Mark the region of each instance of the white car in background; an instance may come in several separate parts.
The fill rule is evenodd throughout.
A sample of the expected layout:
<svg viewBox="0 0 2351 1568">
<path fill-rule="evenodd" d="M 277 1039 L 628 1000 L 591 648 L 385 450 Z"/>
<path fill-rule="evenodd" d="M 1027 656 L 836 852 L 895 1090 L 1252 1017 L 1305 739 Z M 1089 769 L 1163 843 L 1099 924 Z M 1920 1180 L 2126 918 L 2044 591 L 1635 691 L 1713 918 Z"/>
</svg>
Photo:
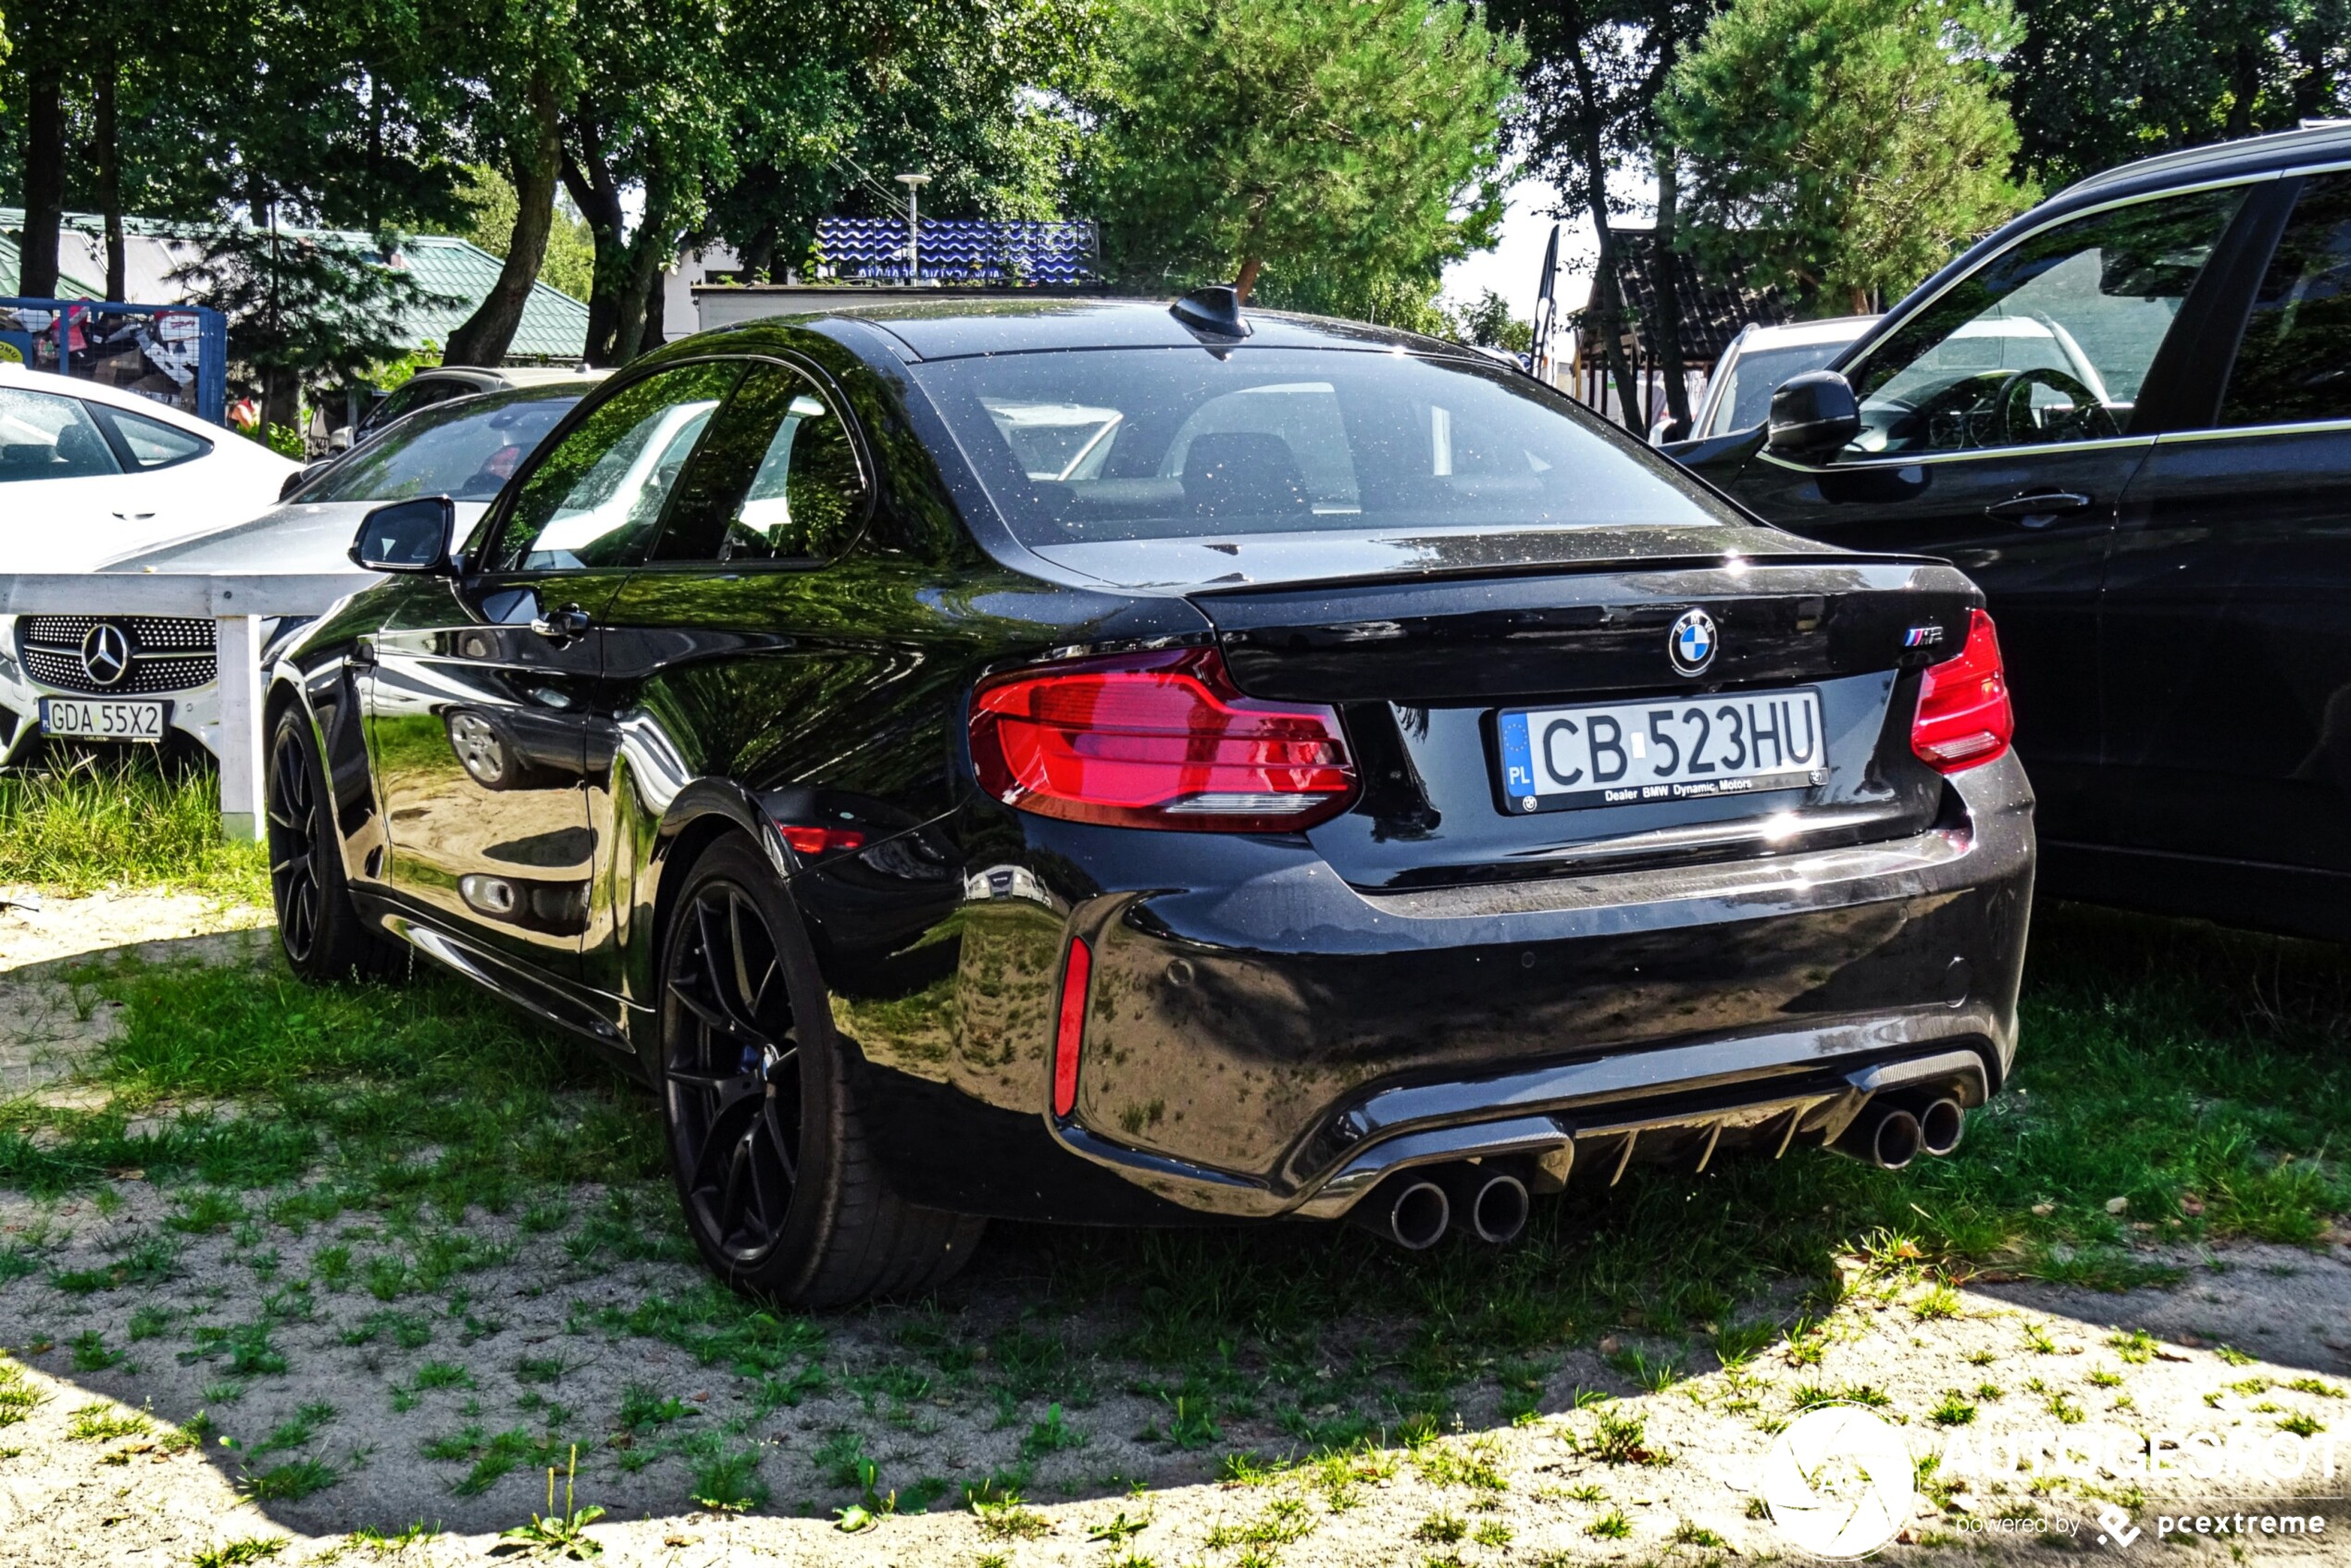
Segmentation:
<svg viewBox="0 0 2351 1568">
<path fill-rule="evenodd" d="M 270 618 L 260 628 L 263 647 L 328 610 L 335 601 L 379 579 L 351 562 L 350 550 L 366 513 L 387 502 L 439 494 L 454 499 L 460 538 L 470 529 L 520 463 L 593 383 L 577 378 L 434 404 L 398 422 L 337 461 L 312 474 L 281 501 L 248 519 L 196 537 L 124 554 L 100 565 L 93 578 L 93 604 L 103 613 L 105 579 L 111 574 L 305 574 L 341 579 L 319 591 L 316 604 Z M 154 682 L 139 685 L 137 703 L 159 705 L 162 723 L 218 753 L 216 666 L 209 654 L 176 669 L 159 666 Z M 147 617 L 101 615 L 93 620 L 134 632 Z M 208 650 L 213 622 L 200 624 Z"/>
<path fill-rule="evenodd" d="M 0 574 L 86 572 L 122 554 L 204 534 L 248 519 L 273 504 L 298 466 L 248 439 L 126 391 L 0 362 Z M 89 701 L 180 689 L 212 679 L 214 625 L 210 620 L 88 615 L 0 616 L 0 762 L 13 758 L 45 724 L 56 733 L 94 736 L 131 712 L 101 710 Z M 156 732 L 106 737 L 161 741 L 168 721 L 162 704 L 147 703 L 134 716 Z"/>
<path fill-rule="evenodd" d="M 1870 418 L 1871 409 L 1915 403 L 1930 389 L 1959 377 L 1989 370 L 2055 369 L 2086 386 L 2100 404 L 2128 418 L 2128 409 L 2114 401 L 2095 366 L 2060 325 L 2029 316 L 1971 320 L 1864 400 L 1864 429 L 1854 444 L 1859 452 L 1879 450 L 1885 439 L 1883 424 Z M 1876 316 L 1857 316 L 1782 326 L 1748 325 L 1727 347 L 1692 418 L 1692 434 L 1673 447 L 1749 429 L 1766 421 L 1773 391 L 1796 375 L 1825 367 L 1881 318 Z M 2049 386 L 2035 386 L 2032 394 L 2036 407 L 2071 406 L 2066 394 Z M 1971 444 L 1954 438 L 1954 446 Z"/>
<path fill-rule="evenodd" d="M 1768 417 L 1772 392 L 1795 375 L 1822 367 L 1875 324 L 1879 316 L 1864 315 L 1777 326 L 1750 323 L 1731 342 L 1714 368 L 1698 408 L 1694 412 L 1687 440 L 1710 439 L 1761 425 Z"/>
</svg>

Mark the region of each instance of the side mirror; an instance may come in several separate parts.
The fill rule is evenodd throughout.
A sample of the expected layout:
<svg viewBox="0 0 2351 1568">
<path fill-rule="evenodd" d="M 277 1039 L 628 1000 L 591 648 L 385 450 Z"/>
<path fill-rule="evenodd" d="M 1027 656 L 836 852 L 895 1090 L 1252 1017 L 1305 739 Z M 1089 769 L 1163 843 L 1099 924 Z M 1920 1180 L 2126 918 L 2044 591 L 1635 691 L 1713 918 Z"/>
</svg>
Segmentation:
<svg viewBox="0 0 2351 1568">
<path fill-rule="evenodd" d="M 315 470 L 315 466 L 307 466 L 287 475 L 278 494 L 278 500 L 282 503 L 287 500 L 307 481 Z"/>
<path fill-rule="evenodd" d="M 1766 450 L 1785 456 L 1819 457 L 1845 446 L 1860 434 L 1861 423 L 1859 406 L 1850 384 L 1835 370 L 1817 370 L 1795 376 L 1776 389 L 1771 400 Z"/>
<path fill-rule="evenodd" d="M 1686 419 L 1676 419 L 1669 417 L 1659 425 L 1652 438 L 1652 444 L 1661 445 L 1687 439 L 1690 433 L 1691 422 Z"/>
<path fill-rule="evenodd" d="M 357 566 L 372 571 L 450 575 L 455 570 L 451 556 L 455 522 L 454 502 L 445 495 L 395 502 L 372 509 L 364 518 L 348 557 Z"/>
</svg>

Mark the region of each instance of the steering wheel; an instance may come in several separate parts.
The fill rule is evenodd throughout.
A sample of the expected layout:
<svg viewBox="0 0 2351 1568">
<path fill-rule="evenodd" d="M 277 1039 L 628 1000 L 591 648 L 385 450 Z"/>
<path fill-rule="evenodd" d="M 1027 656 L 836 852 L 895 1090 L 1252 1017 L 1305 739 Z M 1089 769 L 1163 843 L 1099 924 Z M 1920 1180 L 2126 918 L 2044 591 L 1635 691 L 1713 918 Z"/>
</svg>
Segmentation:
<svg viewBox="0 0 2351 1568">
<path fill-rule="evenodd" d="M 2091 388 L 2063 370 L 2044 367 L 2016 370 L 2002 380 L 1990 401 L 2003 446 L 2049 440 L 2048 429 L 2035 425 L 2032 419 L 2031 394 L 2034 386 L 2045 386 L 2071 399 L 2074 407 L 2069 418 L 2081 424 L 2082 439 L 2096 439 L 2121 435 L 2120 427 Z"/>
</svg>

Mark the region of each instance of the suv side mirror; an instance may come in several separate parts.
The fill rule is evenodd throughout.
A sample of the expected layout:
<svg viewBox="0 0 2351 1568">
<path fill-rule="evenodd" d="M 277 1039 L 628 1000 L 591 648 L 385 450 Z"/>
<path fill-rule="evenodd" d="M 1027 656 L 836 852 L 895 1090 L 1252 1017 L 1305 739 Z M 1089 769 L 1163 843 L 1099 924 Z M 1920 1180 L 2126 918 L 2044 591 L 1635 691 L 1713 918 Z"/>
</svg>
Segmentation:
<svg viewBox="0 0 2351 1568">
<path fill-rule="evenodd" d="M 455 525 L 454 503 L 449 496 L 442 495 L 395 502 L 375 508 L 366 515 L 348 556 L 355 565 L 372 571 L 451 575 L 454 569 L 450 554 Z"/>
<path fill-rule="evenodd" d="M 1652 444 L 1661 445 L 1685 440 L 1690 436 L 1691 421 L 1686 419 L 1677 419 L 1669 417 L 1659 425 L 1652 437 Z"/>
<path fill-rule="evenodd" d="M 1771 400 L 1766 450 L 1785 456 L 1817 457 L 1845 446 L 1860 434 L 1861 423 L 1858 404 L 1850 384 L 1835 370 L 1817 370 L 1795 376 L 1776 389 Z"/>
</svg>

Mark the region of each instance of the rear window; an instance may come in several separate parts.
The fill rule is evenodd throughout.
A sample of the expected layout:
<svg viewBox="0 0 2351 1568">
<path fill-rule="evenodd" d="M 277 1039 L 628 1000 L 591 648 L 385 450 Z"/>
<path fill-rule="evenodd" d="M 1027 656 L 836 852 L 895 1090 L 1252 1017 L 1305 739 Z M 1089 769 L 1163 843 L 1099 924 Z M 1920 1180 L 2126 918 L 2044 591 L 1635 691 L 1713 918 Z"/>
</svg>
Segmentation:
<svg viewBox="0 0 2351 1568">
<path fill-rule="evenodd" d="M 523 459 L 580 398 L 584 389 L 567 388 L 470 398 L 420 412 L 348 454 L 291 499 L 302 503 L 390 501 L 441 494 L 469 501 L 491 501 Z"/>
<path fill-rule="evenodd" d="M 1392 353 L 1335 350 L 1174 348 L 1030 353 L 933 362 L 915 367 L 996 503 L 1025 543 L 1314 531 L 1702 524 L 1743 520 L 1663 459 L 1604 427 L 1568 399 L 1505 368 Z"/>
</svg>

